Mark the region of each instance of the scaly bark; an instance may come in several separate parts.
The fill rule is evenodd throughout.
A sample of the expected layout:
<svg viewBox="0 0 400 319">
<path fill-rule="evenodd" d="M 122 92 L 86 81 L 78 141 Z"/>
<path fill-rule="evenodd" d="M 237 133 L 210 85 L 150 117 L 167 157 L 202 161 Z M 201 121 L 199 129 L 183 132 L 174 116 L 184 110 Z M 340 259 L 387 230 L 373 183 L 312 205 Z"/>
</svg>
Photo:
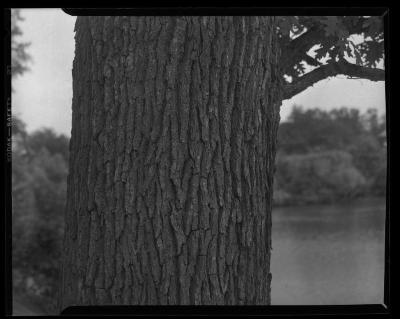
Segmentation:
<svg viewBox="0 0 400 319">
<path fill-rule="evenodd" d="M 279 56 L 274 17 L 78 17 L 76 24 L 76 54 L 73 66 L 73 115 L 65 231 L 61 306 L 117 304 L 138 305 L 207 305 L 266 305 L 270 303 L 271 208 L 273 171 L 281 94 L 281 85 L 277 63 Z"/>
</svg>

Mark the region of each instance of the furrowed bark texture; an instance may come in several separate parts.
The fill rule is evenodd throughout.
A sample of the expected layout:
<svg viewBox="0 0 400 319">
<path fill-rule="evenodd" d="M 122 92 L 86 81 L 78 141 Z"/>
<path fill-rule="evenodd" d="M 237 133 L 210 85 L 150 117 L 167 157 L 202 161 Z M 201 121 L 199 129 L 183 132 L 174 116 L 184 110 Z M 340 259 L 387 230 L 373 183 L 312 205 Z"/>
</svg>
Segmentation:
<svg viewBox="0 0 400 319">
<path fill-rule="evenodd" d="M 273 171 L 281 94 L 281 84 L 277 70 L 278 50 L 273 17 L 78 17 L 76 24 L 76 48 L 73 69 L 73 118 L 64 251 L 61 308 L 73 305 L 125 304 L 130 305 L 207 305 L 266 305 L 270 303 L 271 204 Z"/>
</svg>

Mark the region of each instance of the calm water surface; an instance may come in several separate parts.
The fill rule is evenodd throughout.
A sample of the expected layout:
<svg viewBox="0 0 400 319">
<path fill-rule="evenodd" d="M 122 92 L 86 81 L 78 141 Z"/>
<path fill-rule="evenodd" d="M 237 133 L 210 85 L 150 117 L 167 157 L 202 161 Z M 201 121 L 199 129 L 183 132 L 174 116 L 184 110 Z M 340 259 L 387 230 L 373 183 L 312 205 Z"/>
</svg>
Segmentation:
<svg viewBox="0 0 400 319">
<path fill-rule="evenodd" d="M 272 255 L 271 265 L 272 279 L 272 293 L 271 298 L 272 304 L 278 305 L 323 304 L 342 304 L 383 303 L 384 275 L 384 245 L 385 199 L 369 199 L 346 204 L 317 206 L 275 208 L 273 212 Z"/>
</svg>

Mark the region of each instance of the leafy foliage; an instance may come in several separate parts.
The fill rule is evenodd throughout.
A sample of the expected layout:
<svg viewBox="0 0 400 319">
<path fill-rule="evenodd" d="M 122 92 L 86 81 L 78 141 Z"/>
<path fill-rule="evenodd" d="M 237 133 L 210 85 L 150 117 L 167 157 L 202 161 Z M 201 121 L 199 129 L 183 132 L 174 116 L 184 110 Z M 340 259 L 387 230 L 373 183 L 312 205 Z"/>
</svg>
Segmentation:
<svg viewBox="0 0 400 319">
<path fill-rule="evenodd" d="M 49 155 L 53 156 L 58 155 L 62 156 L 64 161 L 68 161 L 69 147 L 69 140 L 66 136 L 62 135 L 57 135 L 53 130 L 45 128 L 41 130 L 33 132 L 29 137 L 29 145 L 32 151 L 37 154 L 39 152 L 43 149 L 49 152 Z"/>
<path fill-rule="evenodd" d="M 299 202 L 314 202 L 332 200 L 338 197 L 352 197 L 361 191 L 367 186 L 366 179 L 352 163 L 352 157 L 348 152 L 334 150 L 332 151 L 323 151 L 304 154 L 296 154 L 277 157 L 277 188 L 282 187 L 288 194 L 292 194 L 293 200 Z"/>
<path fill-rule="evenodd" d="M 50 311 L 55 302 L 55 298 L 57 291 L 60 256 L 61 252 L 61 242 L 63 231 L 63 214 L 66 197 L 66 182 L 68 169 L 67 165 L 68 149 L 68 140 L 65 136 L 57 135 L 52 130 L 43 130 L 35 132 L 31 135 L 27 133 L 23 122 L 17 119 L 13 119 L 13 150 L 12 180 L 13 226 L 13 282 L 15 291 L 35 297 L 40 297 Z"/>
<path fill-rule="evenodd" d="M 311 151 L 320 150 L 343 149 L 350 145 L 354 142 L 354 137 L 362 134 L 364 127 L 358 110 L 345 108 L 335 109 L 329 112 L 323 111 L 319 109 L 312 109 L 304 110 L 300 107 L 295 105 L 289 117 L 288 122 L 281 123 L 279 130 L 279 145 L 282 151 L 286 153 L 306 153 Z"/>
<path fill-rule="evenodd" d="M 342 74 L 352 77 L 365 78 L 375 81 L 384 80 L 384 73 L 376 67 L 384 60 L 384 45 L 383 22 L 382 17 L 376 16 L 367 17 L 361 16 L 290 16 L 290 17 L 277 17 L 277 30 L 282 51 L 282 55 L 280 63 L 283 77 L 288 84 L 286 88 L 287 92 L 284 97 L 289 98 L 317 82 L 331 76 Z M 321 66 L 330 66 L 324 68 Z"/>
<path fill-rule="evenodd" d="M 358 110 L 346 108 L 334 109 L 329 112 L 318 109 L 303 110 L 300 106 L 294 106 L 288 122 L 281 123 L 278 135 L 278 151 L 276 163 L 277 167 L 275 178 L 274 199 L 278 204 L 293 203 L 320 202 L 342 198 L 350 198 L 367 194 L 384 195 L 386 188 L 386 130 L 385 119 L 378 117 L 376 110 L 372 109 L 361 115 Z"/>
<path fill-rule="evenodd" d="M 347 57 L 357 59 L 356 64 L 360 65 L 375 66 L 384 56 L 384 51 L 383 22 L 382 17 L 376 16 L 369 17 L 353 16 L 292 16 L 290 17 L 278 17 L 278 32 L 281 42 L 281 48 L 292 48 L 290 44 L 297 43 L 304 51 L 296 53 L 299 59 L 296 63 L 298 67 L 300 62 L 304 62 L 308 63 L 312 59 L 307 59 L 306 55 L 313 47 L 318 46 L 314 53 L 315 64 L 327 62 L 322 59 L 335 60 Z M 362 39 L 356 43 L 353 38 L 357 36 Z M 284 52 L 283 56 L 291 53 Z"/>
<path fill-rule="evenodd" d="M 27 42 L 22 42 L 18 40 L 18 37 L 22 35 L 22 32 L 19 26 L 19 22 L 24 20 L 20 13 L 20 9 L 12 9 L 11 12 L 11 70 L 12 76 L 22 75 L 26 71 L 28 70 L 28 63 L 31 59 L 31 56 L 26 52 L 27 47 L 31 44 Z"/>
</svg>

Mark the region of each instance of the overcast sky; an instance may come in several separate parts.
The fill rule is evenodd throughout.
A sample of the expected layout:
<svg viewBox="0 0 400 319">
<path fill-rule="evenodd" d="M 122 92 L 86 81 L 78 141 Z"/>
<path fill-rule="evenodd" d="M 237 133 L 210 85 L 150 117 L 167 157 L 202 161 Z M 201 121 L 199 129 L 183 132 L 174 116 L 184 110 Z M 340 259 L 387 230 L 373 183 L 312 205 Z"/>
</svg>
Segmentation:
<svg viewBox="0 0 400 319">
<path fill-rule="evenodd" d="M 49 127 L 60 133 L 70 136 L 71 126 L 72 80 L 72 63 L 74 55 L 74 24 L 76 18 L 66 14 L 60 9 L 21 9 L 21 15 L 26 20 L 19 23 L 23 34 L 20 40 L 31 42 L 28 52 L 33 58 L 29 71 L 14 80 L 13 85 L 15 91 L 12 96 L 12 102 L 13 114 L 20 116 L 27 126 L 29 132 L 42 127 Z M 341 76 L 322 81 L 291 99 L 284 102 L 281 108 L 281 119 L 286 120 L 293 104 L 299 104 L 307 108 L 318 107 L 325 110 L 337 107 L 345 106 L 357 108 L 363 111 L 369 108 L 377 108 L 380 114 L 385 113 L 385 99 L 384 82 L 373 82 L 366 80 L 351 80 Z"/>
</svg>

